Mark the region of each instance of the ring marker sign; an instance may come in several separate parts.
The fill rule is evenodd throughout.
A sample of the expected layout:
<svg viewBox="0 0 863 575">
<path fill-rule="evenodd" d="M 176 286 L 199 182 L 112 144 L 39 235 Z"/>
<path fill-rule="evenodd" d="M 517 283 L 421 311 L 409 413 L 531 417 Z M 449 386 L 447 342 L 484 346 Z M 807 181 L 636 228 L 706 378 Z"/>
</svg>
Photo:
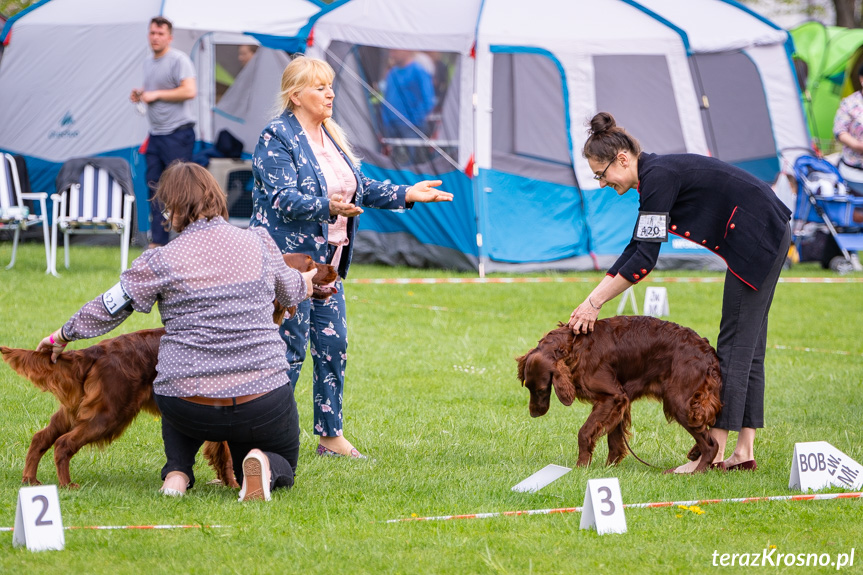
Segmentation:
<svg viewBox="0 0 863 575">
<path fill-rule="evenodd" d="M 554 464 L 549 464 L 544 468 L 533 474 L 516 485 L 512 487 L 512 491 L 521 492 L 535 492 L 568 473 L 572 469 Z"/>
<path fill-rule="evenodd" d="M 860 489 L 863 484 L 863 466 L 827 442 L 823 441 L 795 443 L 789 482 L 789 487 L 805 491 L 810 489 L 816 491 L 828 486 L 834 486 L 854 490 Z"/>
<path fill-rule="evenodd" d="M 580 524 L 581 529 L 595 528 L 598 534 L 615 533 L 626 533 L 627 529 L 619 482 L 617 478 L 600 479 L 588 480 Z"/>
<path fill-rule="evenodd" d="M 21 488 L 19 492 L 13 536 L 13 547 L 25 545 L 31 551 L 54 550 L 62 550 L 65 544 L 63 527 L 56 484 Z"/>
<path fill-rule="evenodd" d="M 631 302 L 633 314 L 638 315 L 638 307 L 635 295 L 632 287 L 628 287 L 624 292 L 620 302 L 617 309 L 617 315 L 621 315 L 624 311 L 628 302 Z"/>
<path fill-rule="evenodd" d="M 656 317 L 665 317 L 669 315 L 669 307 L 666 287 L 647 287 L 645 292 L 644 305 L 644 315 Z"/>
</svg>

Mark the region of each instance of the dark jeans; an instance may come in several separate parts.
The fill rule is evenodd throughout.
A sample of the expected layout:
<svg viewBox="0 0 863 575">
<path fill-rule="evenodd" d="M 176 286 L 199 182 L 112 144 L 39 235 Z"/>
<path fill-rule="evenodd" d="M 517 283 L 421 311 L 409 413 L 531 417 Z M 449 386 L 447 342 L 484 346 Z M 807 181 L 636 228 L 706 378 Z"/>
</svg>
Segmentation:
<svg viewBox="0 0 863 575">
<path fill-rule="evenodd" d="M 287 383 L 279 388 L 249 402 L 234 406 L 218 407 L 196 404 L 180 398 L 155 395 L 156 401 L 162 414 L 162 433 L 167 461 L 161 472 L 162 480 L 172 471 L 181 471 L 190 478 L 190 488 L 194 483 L 193 465 L 197 454 L 204 441 L 227 441 L 233 462 L 233 468 L 238 482 L 243 483 L 242 461 L 251 449 L 258 448 L 267 455 L 272 473 L 271 488 L 293 486 L 299 451 L 299 420 L 292 388 Z"/>
<path fill-rule="evenodd" d="M 721 397 L 723 407 L 713 427 L 739 432 L 741 427 L 764 428 L 764 400 L 765 378 L 764 364 L 768 323 L 768 315 L 777 282 L 790 245 L 790 227 L 780 245 L 777 257 L 770 272 L 757 292 L 728 271 L 725 279 L 720 327 L 716 348 L 720 363 L 722 380 Z"/>
<path fill-rule="evenodd" d="M 193 153 L 195 141 L 194 127 L 190 125 L 179 129 L 167 135 L 149 135 L 146 155 L 147 169 L 146 176 L 149 192 L 151 241 L 156 244 L 165 245 L 169 239 L 169 234 L 163 227 L 164 219 L 162 215 L 163 206 L 153 199 L 158 182 L 164 170 L 173 162 L 177 160 L 189 161 Z"/>
</svg>

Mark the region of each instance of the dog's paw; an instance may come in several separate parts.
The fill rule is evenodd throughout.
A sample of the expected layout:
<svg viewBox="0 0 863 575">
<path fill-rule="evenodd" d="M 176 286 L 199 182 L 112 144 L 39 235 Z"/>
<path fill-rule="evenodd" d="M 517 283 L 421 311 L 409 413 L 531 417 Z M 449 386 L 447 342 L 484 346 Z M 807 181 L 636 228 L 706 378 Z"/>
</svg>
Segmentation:
<svg viewBox="0 0 863 575">
<path fill-rule="evenodd" d="M 71 482 L 64 485 L 60 485 L 60 488 L 68 490 L 75 490 L 80 488 L 80 485 L 76 483 L 72 482 Z"/>
<path fill-rule="evenodd" d="M 688 452 L 687 458 L 691 461 L 697 461 L 701 456 L 701 452 L 697 444 Z"/>
<path fill-rule="evenodd" d="M 623 453 L 619 454 L 609 454 L 606 464 L 608 466 L 614 466 L 619 464 L 626 457 L 627 453 Z"/>
<path fill-rule="evenodd" d="M 22 484 L 30 486 L 38 486 L 43 484 L 39 481 L 39 480 L 34 477 L 31 478 L 25 477 L 22 480 Z"/>
</svg>

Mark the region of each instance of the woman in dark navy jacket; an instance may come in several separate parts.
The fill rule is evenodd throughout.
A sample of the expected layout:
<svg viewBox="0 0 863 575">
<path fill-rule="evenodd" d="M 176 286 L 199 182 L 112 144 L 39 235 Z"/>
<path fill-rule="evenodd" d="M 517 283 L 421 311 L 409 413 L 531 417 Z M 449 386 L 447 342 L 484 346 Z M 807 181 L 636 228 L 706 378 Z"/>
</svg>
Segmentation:
<svg viewBox="0 0 863 575">
<path fill-rule="evenodd" d="M 333 264 L 343 279 L 347 277 L 359 216 L 365 207 L 391 210 L 412 208 L 415 202 L 428 203 L 452 201 L 453 194 L 437 189 L 441 180 L 422 181 L 410 186 L 381 182 L 365 177 L 358 169 L 359 164 L 342 129 L 332 120 L 334 95 L 333 87 L 334 71 L 325 61 L 301 56 L 291 61 L 283 73 L 279 98 L 282 112 L 264 128 L 253 156 L 254 210 L 249 227 L 265 227 L 282 252 L 308 254 L 317 262 Z M 344 290 L 340 279 L 336 284 L 337 292 L 327 300 L 310 299 L 299 304 L 297 313 L 282 324 L 280 332 L 286 344 L 291 385 L 296 386 L 309 342 L 313 359 L 314 433 L 320 437 L 317 454 L 363 457 L 343 435 L 342 397 L 347 356 L 347 329 Z"/>
<path fill-rule="evenodd" d="M 639 194 L 639 214 L 632 240 L 601 282 L 573 312 L 569 324 L 576 334 L 592 331 L 601 306 L 644 278 L 655 266 L 662 242 L 671 234 L 682 237 L 707 248 L 724 259 L 728 268 L 725 279 L 721 320 L 717 344 L 723 382 L 721 397 L 724 406 L 711 431 L 711 437 L 720 444 L 713 466 L 734 470 L 755 470 L 754 454 L 755 429 L 763 427 L 764 363 L 769 308 L 790 243 L 790 211 L 776 196 L 769 186 L 741 169 L 712 158 L 693 154 L 661 155 L 642 153 L 638 141 L 617 125 L 609 113 L 599 113 L 591 120 L 590 135 L 582 151 L 597 179 L 621 195 L 635 187 Z M 722 461 L 729 430 L 738 431 L 737 445 L 731 456 Z M 698 462 L 691 462 L 674 469 L 678 473 L 690 473 Z"/>
</svg>

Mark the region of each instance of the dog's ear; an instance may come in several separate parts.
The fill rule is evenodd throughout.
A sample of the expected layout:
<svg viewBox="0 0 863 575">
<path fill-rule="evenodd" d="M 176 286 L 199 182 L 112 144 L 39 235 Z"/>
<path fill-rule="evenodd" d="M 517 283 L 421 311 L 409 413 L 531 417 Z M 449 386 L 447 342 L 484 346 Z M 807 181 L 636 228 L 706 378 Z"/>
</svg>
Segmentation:
<svg viewBox="0 0 863 575">
<path fill-rule="evenodd" d="M 333 282 L 338 279 L 338 270 L 333 266 L 328 264 L 314 263 L 316 273 L 313 278 L 313 283 L 319 285 L 325 285 Z"/>
<path fill-rule="evenodd" d="M 273 303 L 274 308 L 273 313 L 273 321 L 275 324 L 280 326 L 283 322 L 286 315 L 288 313 L 289 309 L 281 305 L 278 300 L 274 300 Z M 292 313 L 287 317 L 292 317 Z"/>
<path fill-rule="evenodd" d="M 516 357 L 517 364 L 517 368 L 518 378 L 523 388 L 525 381 L 525 367 L 527 358 L 530 354 L 529 353 L 517 358 Z"/>
<path fill-rule="evenodd" d="M 569 368 L 565 360 L 561 359 L 555 362 L 552 372 L 552 383 L 559 401 L 566 406 L 570 406 L 573 402 L 575 398 L 575 387 L 572 381 L 572 376 Z"/>
</svg>

